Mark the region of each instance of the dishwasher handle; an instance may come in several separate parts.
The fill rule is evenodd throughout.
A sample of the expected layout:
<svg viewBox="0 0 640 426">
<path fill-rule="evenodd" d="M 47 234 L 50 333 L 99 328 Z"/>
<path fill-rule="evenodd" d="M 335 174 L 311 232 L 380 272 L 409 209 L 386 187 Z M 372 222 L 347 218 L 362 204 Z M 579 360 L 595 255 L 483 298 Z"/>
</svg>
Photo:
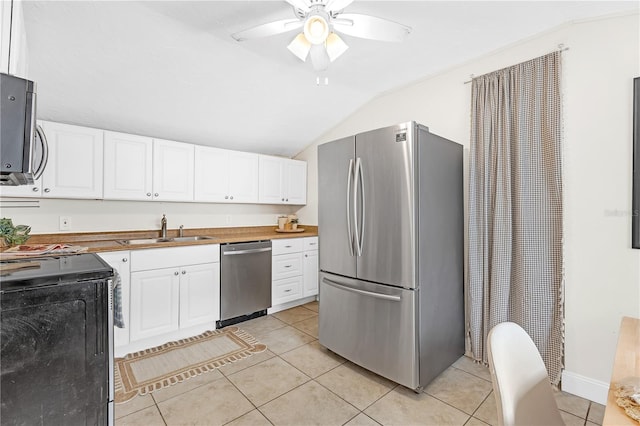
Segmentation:
<svg viewBox="0 0 640 426">
<path fill-rule="evenodd" d="M 223 251 L 223 256 L 234 255 L 239 255 L 256 253 L 272 251 L 272 247 L 268 247 L 266 248 L 250 249 L 246 250 L 230 251 Z"/>
</svg>

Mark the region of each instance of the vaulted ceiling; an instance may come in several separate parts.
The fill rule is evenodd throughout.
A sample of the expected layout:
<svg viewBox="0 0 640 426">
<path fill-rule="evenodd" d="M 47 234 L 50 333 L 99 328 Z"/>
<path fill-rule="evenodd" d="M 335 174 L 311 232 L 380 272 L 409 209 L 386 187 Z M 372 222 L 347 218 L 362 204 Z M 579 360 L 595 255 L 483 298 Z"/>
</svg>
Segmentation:
<svg viewBox="0 0 640 426">
<path fill-rule="evenodd" d="M 298 31 L 238 43 L 231 37 L 232 33 L 266 22 L 294 17 L 293 7 L 283 1 L 34 1 L 23 1 L 28 48 L 29 77 L 38 83 L 39 118 L 224 148 L 288 156 L 294 155 L 370 100 L 380 94 L 411 83 L 569 21 L 639 8 L 637 1 L 354 1 L 345 12 L 370 14 L 413 27 L 410 36 L 402 43 L 381 42 L 342 36 L 350 48 L 321 75 L 329 80 L 329 85 L 316 85 L 317 74 L 309 63 L 302 62 L 285 48 Z"/>
</svg>

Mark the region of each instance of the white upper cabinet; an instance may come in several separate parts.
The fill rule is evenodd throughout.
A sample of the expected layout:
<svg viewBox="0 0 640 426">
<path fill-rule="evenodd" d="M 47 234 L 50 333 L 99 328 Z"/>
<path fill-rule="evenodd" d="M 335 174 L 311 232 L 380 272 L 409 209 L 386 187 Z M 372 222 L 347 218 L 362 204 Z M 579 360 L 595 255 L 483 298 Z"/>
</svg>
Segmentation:
<svg viewBox="0 0 640 426">
<path fill-rule="evenodd" d="M 276 157 L 264 156 L 260 156 L 259 169 L 259 202 L 271 204 L 306 204 L 306 171 L 307 167 L 306 162 Z"/>
<path fill-rule="evenodd" d="M 194 145 L 190 144 L 158 139 L 154 139 L 153 146 L 153 196 L 155 200 L 166 201 L 194 201 Z"/>
<path fill-rule="evenodd" d="M 106 131 L 104 139 L 104 199 L 136 200 L 151 200 L 153 188 L 153 174 L 152 170 L 153 154 L 153 139 L 141 136 Z"/>
<path fill-rule="evenodd" d="M 22 5 L 22 0 L 0 1 L 0 72 L 7 73 L 23 78 L 28 78 L 27 49 L 27 44 Z"/>
<path fill-rule="evenodd" d="M 286 160 L 284 167 L 284 193 L 287 204 L 306 204 L 307 176 L 307 163 L 303 161 L 293 160 Z"/>
<path fill-rule="evenodd" d="M 41 122 L 42 126 L 46 135 L 49 147 L 49 158 L 42 177 L 42 196 L 56 198 L 74 198 L 99 199 L 103 197 L 103 130 L 49 122 Z"/>
<path fill-rule="evenodd" d="M 201 146 L 195 146 L 195 201 L 208 202 L 258 203 L 258 155 L 254 154 Z"/>
</svg>

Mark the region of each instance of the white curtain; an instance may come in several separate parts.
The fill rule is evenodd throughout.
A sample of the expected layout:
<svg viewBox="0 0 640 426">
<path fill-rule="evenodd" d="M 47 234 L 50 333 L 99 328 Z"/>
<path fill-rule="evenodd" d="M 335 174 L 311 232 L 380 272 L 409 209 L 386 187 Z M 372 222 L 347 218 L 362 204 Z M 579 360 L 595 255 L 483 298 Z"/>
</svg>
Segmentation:
<svg viewBox="0 0 640 426">
<path fill-rule="evenodd" d="M 500 322 L 513 321 L 523 327 L 535 342 L 545 362 L 552 384 L 559 384 L 563 362 L 563 301 L 562 214 L 560 52 L 551 54 L 473 79 L 472 86 L 468 238 L 468 333 L 474 359 L 487 363 L 486 338 L 491 328 Z"/>
</svg>

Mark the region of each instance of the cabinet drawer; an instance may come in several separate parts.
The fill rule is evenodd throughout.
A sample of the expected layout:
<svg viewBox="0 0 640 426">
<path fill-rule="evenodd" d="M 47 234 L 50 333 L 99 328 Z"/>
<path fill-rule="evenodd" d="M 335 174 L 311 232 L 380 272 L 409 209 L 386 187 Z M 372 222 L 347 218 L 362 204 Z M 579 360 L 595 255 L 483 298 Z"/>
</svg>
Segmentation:
<svg viewBox="0 0 640 426">
<path fill-rule="evenodd" d="M 318 250 L 318 238 L 317 236 L 315 237 L 307 237 L 303 239 L 304 241 L 304 249 L 305 251 L 314 250 Z"/>
<path fill-rule="evenodd" d="M 203 245 L 182 247 L 133 250 L 131 250 L 131 271 L 137 271 L 175 267 L 207 263 L 219 262 L 219 244 L 213 244 L 209 245 Z"/>
<path fill-rule="evenodd" d="M 288 302 L 302 297 L 302 276 L 273 281 L 272 292 L 272 305 L 276 305 Z"/>
<path fill-rule="evenodd" d="M 284 255 L 273 256 L 272 261 L 272 279 L 277 280 L 295 276 L 302 275 L 302 253 L 296 253 Z"/>
<path fill-rule="evenodd" d="M 303 251 L 304 247 L 303 238 L 297 238 L 293 239 L 280 239 L 272 240 L 272 253 L 274 256 L 284 254 L 299 252 Z"/>
</svg>

